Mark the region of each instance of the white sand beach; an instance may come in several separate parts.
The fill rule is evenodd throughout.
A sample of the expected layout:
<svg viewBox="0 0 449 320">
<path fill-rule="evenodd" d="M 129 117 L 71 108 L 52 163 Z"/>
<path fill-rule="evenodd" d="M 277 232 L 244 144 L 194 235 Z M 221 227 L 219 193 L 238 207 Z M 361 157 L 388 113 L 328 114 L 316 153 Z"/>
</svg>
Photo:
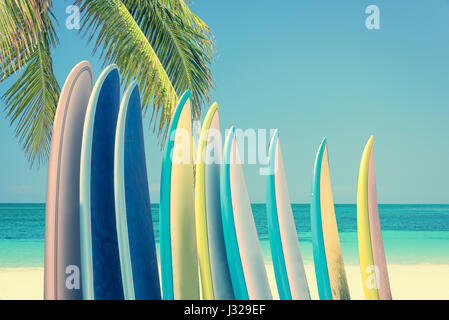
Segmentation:
<svg viewBox="0 0 449 320">
<path fill-rule="evenodd" d="M 390 282 L 393 299 L 400 300 L 419 300 L 438 299 L 445 300 L 449 299 L 449 265 L 430 264 L 402 265 L 388 265 Z M 360 270 L 359 265 L 346 265 L 348 284 L 350 289 L 351 299 L 358 300 L 364 299 Z M 318 293 L 315 276 L 314 268 L 312 264 L 306 264 L 305 267 L 311 295 L 312 299 L 318 299 Z M 278 298 L 276 288 L 273 265 L 266 265 L 274 297 Z"/>
<path fill-rule="evenodd" d="M 43 268 L 9 268 L 5 269 L 0 269 L 0 300 L 39 300 L 43 299 L 43 292 L 44 270 Z"/>
<path fill-rule="evenodd" d="M 390 279 L 392 294 L 394 299 L 415 299 L 419 300 L 428 299 L 449 299 L 449 265 L 427 264 L 422 264 L 418 265 L 389 265 L 388 268 Z M 43 283 L 44 275 L 43 268 L 18 268 L 16 269 L 0 269 L 0 299 L 5 300 L 38 300 L 43 298 Z M 352 299 L 364 299 L 360 275 L 359 265 L 347 265 L 346 268 L 349 286 Z M 314 269 L 312 263 L 305 266 L 311 293 L 312 299 L 318 299 L 318 295 L 315 278 Z M 278 298 L 273 268 L 272 264 L 266 264 L 267 270 L 274 297 Z"/>
</svg>

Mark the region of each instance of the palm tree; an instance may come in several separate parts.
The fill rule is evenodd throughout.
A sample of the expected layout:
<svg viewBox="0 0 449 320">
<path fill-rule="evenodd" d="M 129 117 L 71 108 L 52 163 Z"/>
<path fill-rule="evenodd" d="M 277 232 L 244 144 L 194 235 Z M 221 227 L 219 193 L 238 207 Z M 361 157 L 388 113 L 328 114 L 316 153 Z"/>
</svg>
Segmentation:
<svg viewBox="0 0 449 320">
<path fill-rule="evenodd" d="M 184 0 L 75 0 L 81 11 L 82 26 L 80 32 L 90 40 L 95 42 L 95 51 L 100 50 L 104 64 L 114 63 L 118 65 L 125 86 L 133 79 L 137 80 L 141 90 L 143 110 L 145 113 L 152 105 L 150 122 L 163 144 L 167 127 L 178 98 L 177 94 L 189 89 L 192 95 L 192 111 L 194 118 L 199 118 L 202 105 L 210 100 L 210 92 L 213 88 L 213 79 L 209 68 L 214 50 L 213 35 L 209 27 L 192 12 Z M 57 22 L 53 11 L 52 0 L 1 0 L 0 5 L 0 83 L 12 75 L 19 73 L 18 79 L 4 94 L 7 116 L 15 127 L 16 132 L 31 165 L 44 163 L 48 157 L 53 121 L 60 91 L 58 84 L 53 73 L 51 51 L 59 41 L 53 25 Z"/>
</svg>

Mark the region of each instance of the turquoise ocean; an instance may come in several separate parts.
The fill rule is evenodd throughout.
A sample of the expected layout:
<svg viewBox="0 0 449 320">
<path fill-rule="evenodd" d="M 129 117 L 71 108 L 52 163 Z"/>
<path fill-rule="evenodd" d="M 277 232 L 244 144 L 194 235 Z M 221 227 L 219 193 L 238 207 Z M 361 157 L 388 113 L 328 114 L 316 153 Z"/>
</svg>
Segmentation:
<svg viewBox="0 0 449 320">
<path fill-rule="evenodd" d="M 417 205 L 379 205 L 382 230 L 387 261 L 390 264 L 449 264 L 449 205 Z M 45 204 L 0 204 L 0 268 L 16 268 L 43 267 L 44 257 Z M 346 264 L 358 264 L 357 226 L 356 221 L 356 205 L 352 204 L 335 206 L 343 257 Z M 292 205 L 300 246 L 305 263 L 313 263 L 310 224 L 310 208 L 308 204 L 296 204 Z M 266 263 L 271 261 L 265 204 L 252 204 L 253 212 Z M 159 242 L 159 205 L 153 204 L 152 211 L 156 241 Z"/>
</svg>

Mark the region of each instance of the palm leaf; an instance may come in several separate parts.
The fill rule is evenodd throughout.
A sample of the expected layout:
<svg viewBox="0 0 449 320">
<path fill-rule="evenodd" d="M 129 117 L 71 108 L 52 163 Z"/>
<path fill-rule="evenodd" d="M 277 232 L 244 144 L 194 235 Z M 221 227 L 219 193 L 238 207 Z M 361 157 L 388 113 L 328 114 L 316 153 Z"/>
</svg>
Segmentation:
<svg viewBox="0 0 449 320">
<path fill-rule="evenodd" d="M 190 89 L 192 96 L 192 111 L 195 118 L 199 118 L 202 104 L 209 102 L 209 93 L 213 86 L 213 79 L 209 66 L 211 62 L 211 57 L 210 53 L 213 49 L 211 39 L 206 33 L 208 27 L 195 21 L 201 21 L 188 8 L 183 1 L 125 0 L 123 2 L 129 10 L 154 49 L 166 71 L 175 89 L 179 94 Z M 171 5 L 166 7 L 160 3 L 171 2 L 178 3 L 176 7 Z M 183 3 L 185 8 L 178 4 Z M 186 15 L 188 10 L 190 16 Z M 184 17 L 185 21 L 180 17 Z"/>
<path fill-rule="evenodd" d="M 53 72 L 51 54 L 51 49 L 57 41 L 52 20 L 53 15 L 48 7 L 41 7 L 34 13 L 41 16 L 33 18 L 41 21 L 41 25 L 34 30 L 38 38 L 37 42 L 24 53 L 22 57 L 18 57 L 17 60 L 22 59 L 26 64 L 18 79 L 7 91 L 2 98 L 6 101 L 6 107 L 7 115 L 11 122 L 11 125 L 15 124 L 16 128 L 16 134 L 22 144 L 31 166 L 45 162 L 49 152 L 53 120 L 58 100 L 60 89 Z"/>
<path fill-rule="evenodd" d="M 204 36 L 202 38 L 196 40 L 200 41 L 203 48 L 210 58 L 215 51 L 214 42 L 214 37 L 212 32 L 208 25 L 204 21 L 194 14 L 184 0 L 151 0 L 147 1 L 137 1 L 140 9 L 145 9 L 151 2 L 155 2 L 159 3 L 162 7 L 166 8 L 170 11 L 172 15 L 176 16 L 182 21 L 184 25 L 187 25 L 194 29 L 197 32 L 202 34 Z M 132 0 L 129 0 L 126 2 L 131 3 L 137 2 Z M 128 5 L 126 6 L 130 8 Z"/>
<path fill-rule="evenodd" d="M 114 63 L 118 65 L 125 85 L 128 85 L 131 80 L 136 79 L 142 92 L 142 102 L 145 113 L 152 101 L 153 105 L 151 121 L 159 119 L 158 136 L 165 131 L 166 125 L 170 118 L 171 112 L 178 99 L 174 88 L 158 56 L 142 31 L 122 1 L 116 0 L 76 0 L 82 14 L 82 30 L 90 34 L 89 41 L 96 37 L 95 51 L 101 48 L 101 54 L 106 63 Z"/>
<path fill-rule="evenodd" d="M 52 2 L 51 0 L 30 0 L 26 1 L 16 0 L 2 0 L 0 3 L 0 82 L 12 74 L 25 65 L 38 43 L 40 32 L 45 32 L 46 23 L 45 19 Z"/>
<path fill-rule="evenodd" d="M 210 55 L 215 52 L 214 43 L 214 37 L 212 32 L 208 25 L 204 21 L 194 14 L 184 0 L 158 0 L 162 5 L 170 10 L 173 14 L 177 16 L 185 23 L 204 35 L 204 38 L 201 42 L 208 55 Z"/>
</svg>

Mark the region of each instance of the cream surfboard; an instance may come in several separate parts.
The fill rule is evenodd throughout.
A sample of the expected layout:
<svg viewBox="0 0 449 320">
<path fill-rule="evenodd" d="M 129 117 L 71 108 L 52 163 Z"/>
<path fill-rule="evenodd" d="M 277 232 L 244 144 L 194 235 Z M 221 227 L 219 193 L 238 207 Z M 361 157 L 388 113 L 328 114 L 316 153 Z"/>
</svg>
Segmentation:
<svg viewBox="0 0 449 320">
<path fill-rule="evenodd" d="M 196 300 L 200 298 L 198 270 L 198 263 L 195 222 L 194 189 L 194 162 L 190 94 L 188 90 L 182 97 L 172 117 L 168 133 L 168 137 L 165 148 L 163 158 L 161 180 L 160 219 L 160 242 L 162 290 L 164 300 Z"/>
<path fill-rule="evenodd" d="M 83 129 L 86 110 L 93 86 L 92 68 L 89 62 L 84 61 L 74 67 L 67 78 L 61 93 L 56 112 L 54 123 L 48 167 L 46 205 L 45 243 L 44 282 L 44 299 L 61 300 L 82 299 L 81 278 L 80 272 L 81 266 L 80 248 L 79 193 L 80 169 L 80 158 Z"/>
<path fill-rule="evenodd" d="M 388 300 L 392 298 L 384 249 L 381 231 L 378 208 L 374 166 L 373 145 L 374 138 L 371 136 L 365 147 L 362 157 L 359 173 L 357 195 L 357 216 L 358 236 L 360 263 L 364 293 L 366 299 L 373 300 Z"/>
<path fill-rule="evenodd" d="M 207 113 L 200 133 L 196 161 L 195 192 L 195 208 L 198 254 L 200 268 L 202 295 L 203 299 L 210 300 L 232 300 L 234 297 L 226 253 L 221 215 L 220 194 L 220 166 L 222 150 L 222 139 L 220 131 L 219 112 L 218 104 L 214 103 Z"/>
<path fill-rule="evenodd" d="M 310 296 L 304 266 L 297 236 L 295 224 L 289 196 L 278 131 L 276 130 L 272 138 L 269 149 L 269 175 L 267 175 L 266 195 L 267 201 L 267 216 L 271 250 L 276 281 L 280 299 L 283 300 L 309 300 Z"/>
<path fill-rule="evenodd" d="M 222 215 L 226 249 L 232 283 L 234 291 L 234 295 L 237 300 L 271 300 L 272 296 L 263 259 L 261 248 L 258 237 L 242 167 L 237 148 L 237 143 L 235 135 L 235 129 L 231 127 L 225 140 L 220 173 L 220 186 Z"/>
<path fill-rule="evenodd" d="M 311 203 L 311 223 L 314 263 L 320 300 L 339 300 L 350 299 L 349 291 L 340 244 L 333 200 L 331 185 L 326 139 L 324 139 L 318 151 L 316 159 L 312 186 Z"/>
</svg>

